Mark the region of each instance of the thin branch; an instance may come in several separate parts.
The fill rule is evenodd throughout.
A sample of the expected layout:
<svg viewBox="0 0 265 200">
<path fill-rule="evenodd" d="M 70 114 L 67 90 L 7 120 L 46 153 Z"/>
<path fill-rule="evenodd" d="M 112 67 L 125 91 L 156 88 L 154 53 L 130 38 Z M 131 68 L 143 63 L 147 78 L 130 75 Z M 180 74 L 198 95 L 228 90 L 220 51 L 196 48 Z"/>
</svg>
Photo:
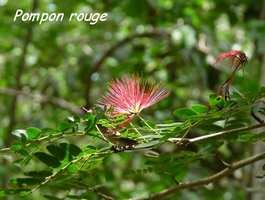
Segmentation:
<svg viewBox="0 0 265 200">
<path fill-rule="evenodd" d="M 5 95 L 13 96 L 17 98 L 19 96 L 25 96 L 29 97 L 34 100 L 41 103 L 47 103 L 69 111 L 70 112 L 74 114 L 82 114 L 82 109 L 74 104 L 67 101 L 61 98 L 53 97 L 49 96 L 30 92 L 22 90 L 13 89 L 9 88 L 0 88 L 0 94 Z"/>
<path fill-rule="evenodd" d="M 214 138 L 223 136 L 230 133 L 234 133 L 243 131 L 252 130 L 260 128 L 265 127 L 265 123 L 261 123 L 263 124 L 259 124 L 247 127 L 238 128 L 222 131 L 215 133 L 214 133 L 207 135 L 200 136 L 193 138 L 169 138 L 168 141 L 176 143 L 179 145 L 186 144 L 194 143 L 203 141 Z M 81 133 L 77 134 L 67 134 L 59 133 L 61 134 L 57 134 L 49 136 L 45 136 L 37 140 L 33 141 L 33 143 L 40 142 L 41 142 L 47 139 L 57 138 L 70 136 L 81 135 L 86 135 Z M 153 145 L 143 148 L 138 148 L 132 149 L 129 151 L 137 151 L 145 149 L 149 149 L 158 144 L 156 143 L 157 144 Z M 0 148 L 0 153 L 10 151 L 10 148 L 2 148 L 1 150 Z M 27 143 L 30 144 L 32 144 L 31 143 Z"/>
<path fill-rule="evenodd" d="M 165 32 L 167 31 L 156 30 L 152 30 L 154 31 L 150 31 L 141 33 L 135 33 L 126 37 L 123 39 L 119 41 L 112 46 L 92 65 L 92 69 L 91 70 L 88 74 L 87 76 L 89 82 L 86 82 L 85 94 L 86 102 L 86 106 L 88 107 L 90 106 L 89 93 L 90 95 L 91 83 L 90 78 L 92 74 L 99 71 L 106 59 L 112 55 L 116 50 L 138 38 L 155 38 L 163 36 L 169 36 L 169 33 Z"/>
<path fill-rule="evenodd" d="M 265 158 L 265 151 L 263 152 L 255 155 L 245 159 L 239 161 L 232 164 L 228 167 L 208 177 L 200 179 L 200 180 L 192 182 L 182 183 L 179 184 L 170 188 L 164 190 L 158 193 L 154 194 L 149 197 L 145 198 L 140 198 L 137 200 L 159 200 L 178 191 L 182 189 L 189 189 L 206 185 L 210 183 L 213 183 L 226 176 L 232 172 L 247 165 L 251 164 L 257 161 L 261 160 Z"/>
<path fill-rule="evenodd" d="M 261 123 L 263 124 L 259 124 L 247 127 L 235 128 L 236 129 L 222 131 L 215 133 L 203 136 L 200 136 L 189 140 L 190 143 L 194 143 L 199 141 L 206 140 L 212 138 L 219 137 L 225 135 L 229 133 L 233 133 L 245 131 L 256 129 L 260 128 L 265 127 L 265 123 Z"/>
<path fill-rule="evenodd" d="M 89 188 L 87 189 L 93 192 L 102 198 L 106 200 L 114 200 L 114 198 L 108 195 L 96 190 L 92 188 Z"/>
<path fill-rule="evenodd" d="M 50 142 L 51 141 L 59 140 L 64 138 L 71 137 L 88 136 L 89 136 L 89 135 L 89 134 L 82 132 L 78 132 L 71 134 L 65 134 L 63 131 L 62 133 L 54 134 L 41 137 L 40 138 L 29 142 L 30 143 L 25 144 L 25 147 L 27 147 L 31 145 L 32 144 L 37 144 L 45 141 L 46 140 Z M 0 149 L 0 154 L 3 153 L 5 153 L 11 151 L 11 148 L 9 147 L 5 148 Z M 98 138 L 99 139 L 103 141 L 106 141 L 104 140 L 98 136 L 94 135 L 90 135 Z"/>
<path fill-rule="evenodd" d="M 75 185 L 81 186 L 81 187 L 86 189 L 90 191 L 95 193 L 97 195 L 103 199 L 108 200 L 113 200 L 115 199 L 111 196 L 104 193 L 100 191 L 99 190 L 99 186 L 90 187 L 90 186 L 82 182 L 78 182 L 76 181 L 72 183 L 74 184 L 73 185 L 77 186 Z"/>
<path fill-rule="evenodd" d="M 6 148 L 2 148 L 0 149 L 0 153 L 10 152 L 8 151 L 12 150 L 8 147 Z"/>
<path fill-rule="evenodd" d="M 265 127 L 265 123 L 263 123 L 261 124 L 253 125 L 253 126 L 237 128 L 228 130 L 221 131 L 219 132 L 206 135 L 200 136 L 193 138 L 169 138 L 168 140 L 172 142 L 177 142 L 183 140 L 187 141 L 187 143 L 194 143 L 206 140 L 213 138 L 221 137 L 222 136 L 232 133 L 240 132 L 245 131 L 252 130 L 260 128 Z"/>
<path fill-rule="evenodd" d="M 78 162 L 84 159 L 88 159 L 94 156 L 108 154 L 110 153 L 110 149 L 108 146 L 107 148 L 103 148 L 97 152 L 89 154 L 90 155 L 84 155 L 77 158 L 68 162 L 67 164 L 57 171 L 55 172 L 51 175 L 45 178 L 45 180 L 38 185 L 31 189 L 31 193 L 32 193 L 38 189 L 42 186 L 47 184 L 48 183 L 53 179 L 57 177 L 57 176 L 65 171 L 69 166 Z"/>
<path fill-rule="evenodd" d="M 150 38 L 155 37 L 160 37 L 164 35 L 168 35 L 169 34 L 164 31 L 161 31 L 156 30 L 147 32 L 139 33 L 135 33 L 126 37 L 115 44 L 108 49 L 95 63 L 92 68 L 92 73 L 98 71 L 100 71 L 99 70 L 106 59 L 112 55 L 117 49 L 125 45 L 125 44 L 130 42 L 137 38 L 150 37 Z"/>
<path fill-rule="evenodd" d="M 241 160 L 230 165 L 221 171 L 213 175 L 194 182 L 182 183 L 178 185 L 165 190 L 151 196 L 147 198 L 139 199 L 137 200 L 148 200 L 161 199 L 161 198 L 169 195 L 181 189 L 186 189 L 190 188 L 199 187 L 216 181 L 234 171 L 239 168 L 240 168 L 257 161 L 265 158 L 265 152 L 262 152 L 262 153 L 252 156 L 246 159 Z M 38 185 L 34 188 L 33 187 L 32 192 L 36 190 L 40 187 L 47 184 L 59 174 L 66 170 L 70 165 L 78 162 L 84 159 L 89 158 L 92 156 L 100 154 L 107 154 L 110 152 L 108 146 L 106 149 L 102 149 L 102 151 L 88 155 L 85 155 L 73 160 L 66 165 L 61 168 L 61 169 L 45 179 L 45 181 Z M 263 127 L 265 127 L 265 122 L 264 124 L 260 124 L 252 126 L 223 131 L 205 136 L 203 138 L 202 136 L 191 139 L 190 140 L 192 143 L 199 142 L 203 140 L 206 140 L 214 137 L 218 137 L 228 133 L 237 132 L 255 129 Z M 49 138 L 50 137 L 46 136 L 39 139 L 41 141 Z M 136 151 L 140 149 L 138 149 L 133 149 L 130 151 Z M 58 135 L 54 135 L 55 138 Z"/>
</svg>

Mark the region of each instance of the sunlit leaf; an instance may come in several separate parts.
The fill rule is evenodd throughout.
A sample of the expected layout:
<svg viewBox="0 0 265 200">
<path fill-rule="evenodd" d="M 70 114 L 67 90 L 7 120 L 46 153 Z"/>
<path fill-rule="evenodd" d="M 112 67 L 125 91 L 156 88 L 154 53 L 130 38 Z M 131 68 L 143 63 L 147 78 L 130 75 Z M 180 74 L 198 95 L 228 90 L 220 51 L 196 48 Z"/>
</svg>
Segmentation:
<svg viewBox="0 0 265 200">
<path fill-rule="evenodd" d="M 29 139 L 37 139 L 40 135 L 42 131 L 39 129 L 34 127 L 30 127 L 26 129 L 26 133 Z"/>
<path fill-rule="evenodd" d="M 70 173 L 74 173 L 78 171 L 78 167 L 74 164 L 71 164 L 67 169 Z"/>
<path fill-rule="evenodd" d="M 197 113 L 191 109 L 187 108 L 182 108 L 175 110 L 174 115 L 175 113 L 175 117 L 176 116 L 183 119 L 187 119 L 197 115 Z"/>
<path fill-rule="evenodd" d="M 191 109 L 196 112 L 199 113 L 205 113 L 209 110 L 207 106 L 200 104 L 194 104 L 196 105 L 192 105 Z"/>
<path fill-rule="evenodd" d="M 65 121 L 63 122 L 61 122 L 58 127 L 58 130 L 61 131 L 65 131 L 73 127 L 73 123 L 72 123 Z"/>
<path fill-rule="evenodd" d="M 23 148 L 23 146 L 19 143 L 15 143 L 11 145 L 11 150 L 17 152 Z"/>
<path fill-rule="evenodd" d="M 26 130 L 22 129 L 18 129 L 16 130 L 15 130 L 11 133 L 14 135 L 20 138 L 23 137 L 27 137 Z"/>
</svg>

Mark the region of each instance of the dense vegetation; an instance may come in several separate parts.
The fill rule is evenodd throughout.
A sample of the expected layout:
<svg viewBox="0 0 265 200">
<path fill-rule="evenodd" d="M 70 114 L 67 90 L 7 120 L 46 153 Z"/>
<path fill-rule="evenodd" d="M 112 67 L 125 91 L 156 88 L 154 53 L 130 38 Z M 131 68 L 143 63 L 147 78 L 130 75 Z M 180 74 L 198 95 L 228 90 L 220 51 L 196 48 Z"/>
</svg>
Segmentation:
<svg viewBox="0 0 265 200">
<path fill-rule="evenodd" d="M 0 122 L 0 180 L 1 184 L 0 198 L 7 199 L 182 199 L 250 199 L 255 200 L 264 199 L 264 177 L 265 83 L 265 56 L 264 52 L 265 16 L 265 1 L 237 0 L 212 1 L 208 0 L 181 1 L 161 0 L 114 0 L 100 1 L 92 0 L 66 1 L 48 0 L 44 1 L 32 0 L 15 1 L 7 0 L 0 0 L 0 108 L 2 116 Z M 13 17 L 17 9 L 38 12 L 62 12 L 68 15 L 74 12 L 108 12 L 108 20 L 94 25 L 85 22 L 71 21 L 36 23 L 27 23 L 20 20 L 13 22 Z M 134 98 L 142 102 L 137 104 Z"/>
</svg>

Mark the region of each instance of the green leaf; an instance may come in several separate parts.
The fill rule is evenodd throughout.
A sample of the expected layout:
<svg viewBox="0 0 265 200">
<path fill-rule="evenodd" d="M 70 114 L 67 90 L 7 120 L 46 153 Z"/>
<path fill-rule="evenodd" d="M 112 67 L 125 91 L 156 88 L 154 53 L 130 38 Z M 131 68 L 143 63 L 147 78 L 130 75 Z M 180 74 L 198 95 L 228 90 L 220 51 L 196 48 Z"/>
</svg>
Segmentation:
<svg viewBox="0 0 265 200">
<path fill-rule="evenodd" d="M 5 197 L 6 195 L 5 191 L 4 190 L 0 190 L 0 197 Z"/>
<path fill-rule="evenodd" d="M 103 127 L 110 128 L 114 128 L 116 127 L 112 124 L 111 124 L 109 120 L 105 119 L 99 119 L 97 123 L 98 124 L 102 125 Z"/>
<path fill-rule="evenodd" d="M 62 147 L 55 144 L 51 144 L 46 147 L 49 152 L 57 158 L 57 159 L 62 160 L 65 158 L 66 153 L 66 149 L 62 148 Z"/>
<path fill-rule="evenodd" d="M 144 121 L 141 120 L 141 122 L 142 126 L 151 127 L 152 128 L 156 128 L 156 124 L 153 122 L 149 120 L 144 119 Z M 144 122 L 145 120 L 145 124 Z"/>
<path fill-rule="evenodd" d="M 77 165 L 73 164 L 71 164 L 67 169 L 70 173 L 74 173 L 78 171 L 78 169 Z"/>
<path fill-rule="evenodd" d="M 73 144 L 64 143 L 60 143 L 59 145 L 61 149 L 62 148 L 65 151 L 67 156 L 69 160 L 70 160 L 74 159 L 72 158 L 80 154 L 82 151 L 79 147 Z"/>
<path fill-rule="evenodd" d="M 99 165 L 102 165 L 102 162 L 104 158 L 105 157 L 91 157 L 90 159 L 83 163 L 82 164 L 82 169 L 90 170 L 95 169 L 101 166 Z"/>
<path fill-rule="evenodd" d="M 47 170 L 43 170 L 41 171 L 33 171 L 25 172 L 24 174 L 25 176 L 38 177 L 47 177 L 53 174 L 52 173 L 52 172 Z"/>
<path fill-rule="evenodd" d="M 30 127 L 26 129 L 26 133 L 29 139 L 36 139 L 40 136 L 41 132 L 41 130 L 37 128 L 33 127 Z"/>
<path fill-rule="evenodd" d="M 199 144 L 200 149 L 199 147 L 199 151 L 198 153 L 206 155 L 206 154 L 210 154 L 216 151 L 217 151 L 218 148 L 222 145 L 223 145 L 224 142 L 219 140 L 210 140 L 206 142 L 201 142 L 203 143 Z"/>
<path fill-rule="evenodd" d="M 194 105 L 193 105 L 191 109 L 197 113 L 206 113 L 208 111 L 208 107 L 204 105 L 200 104 L 196 104 Z"/>
<path fill-rule="evenodd" d="M 177 109 L 174 113 L 176 117 L 177 115 L 177 117 L 187 119 L 197 115 L 198 114 L 191 109 L 187 108 L 179 108 L 181 109 Z"/>
<path fill-rule="evenodd" d="M 221 126 L 216 125 L 216 124 L 209 123 L 205 123 L 200 125 L 197 127 L 201 129 L 209 132 L 210 131 L 219 131 L 223 130 L 223 127 Z"/>
<path fill-rule="evenodd" d="M 18 152 L 19 153 L 23 156 L 29 156 L 29 152 L 25 149 L 22 149 L 18 150 Z"/>
<path fill-rule="evenodd" d="M 265 163 L 262 168 L 265 172 Z"/>
<path fill-rule="evenodd" d="M 96 117 L 91 113 L 87 113 L 86 116 L 87 124 L 86 131 L 89 131 L 93 129 L 95 124 L 95 121 Z"/>
<path fill-rule="evenodd" d="M 265 140 L 265 136 L 264 132 L 258 133 L 260 134 L 254 134 L 253 132 L 249 132 L 243 133 L 245 132 L 241 132 L 237 134 L 234 134 L 236 138 L 237 141 L 239 142 L 243 142 L 254 143 L 258 141 L 263 141 Z"/>
<path fill-rule="evenodd" d="M 79 155 L 82 151 L 77 145 L 71 144 L 69 146 L 69 153 L 74 156 L 75 156 Z"/>
<path fill-rule="evenodd" d="M 41 178 L 17 178 L 16 181 L 17 185 L 21 186 L 24 185 L 35 185 L 40 183 L 45 179 Z"/>
<path fill-rule="evenodd" d="M 60 162 L 58 161 L 56 157 L 50 155 L 43 152 L 36 152 L 38 153 L 34 153 L 34 154 L 37 158 L 48 166 L 55 168 L 60 166 Z"/>
<path fill-rule="evenodd" d="M 43 128 L 42 131 L 42 133 L 45 133 L 46 135 L 50 135 L 58 133 L 57 130 L 49 128 Z"/>
<path fill-rule="evenodd" d="M 214 107 L 223 108 L 225 105 L 225 101 L 223 97 L 222 96 L 218 96 L 215 94 L 211 94 L 209 98 L 209 102 L 210 106 Z"/>
<path fill-rule="evenodd" d="M 73 128 L 73 123 L 72 123 L 65 121 L 63 122 L 61 122 L 58 127 L 58 130 L 61 131 L 65 131 L 71 128 Z"/>
<path fill-rule="evenodd" d="M 0 197 L 4 197 L 8 195 L 10 195 L 19 194 L 19 195 L 24 192 L 28 192 L 31 190 L 27 189 L 0 189 Z M 15 182 L 14 180 L 15 184 L 17 184 L 16 180 Z"/>
<path fill-rule="evenodd" d="M 21 144 L 17 143 L 13 143 L 15 144 L 12 144 L 10 148 L 11 148 L 12 151 L 17 152 L 21 150 L 23 148 Z"/>
<path fill-rule="evenodd" d="M 20 197 L 25 197 L 29 196 L 32 192 L 29 190 L 23 190 L 25 191 L 20 191 L 19 194 Z"/>
<path fill-rule="evenodd" d="M 89 146 L 84 147 L 86 148 L 84 150 L 83 148 L 82 155 L 88 155 L 93 153 L 97 151 L 97 148 L 93 146 L 88 145 Z"/>
<path fill-rule="evenodd" d="M 146 148 L 154 146 L 160 143 L 160 141 L 159 140 L 156 140 L 146 143 L 136 145 L 135 148 L 136 149 Z"/>
<path fill-rule="evenodd" d="M 188 171 L 187 166 L 181 164 L 179 165 L 178 165 L 175 167 L 177 172 L 175 175 L 175 178 L 174 176 L 175 180 L 177 180 L 179 182 L 183 180 L 187 174 Z"/>
</svg>

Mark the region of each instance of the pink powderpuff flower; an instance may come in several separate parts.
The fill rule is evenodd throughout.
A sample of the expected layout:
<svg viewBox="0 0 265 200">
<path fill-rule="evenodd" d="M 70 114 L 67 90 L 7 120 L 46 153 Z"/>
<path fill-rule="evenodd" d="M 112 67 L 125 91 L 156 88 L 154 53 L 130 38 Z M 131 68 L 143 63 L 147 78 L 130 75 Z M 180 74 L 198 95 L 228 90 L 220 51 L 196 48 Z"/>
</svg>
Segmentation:
<svg viewBox="0 0 265 200">
<path fill-rule="evenodd" d="M 153 82 L 141 80 L 138 76 L 126 76 L 121 79 L 116 79 L 110 82 L 107 94 L 103 98 L 99 100 L 99 104 L 112 109 L 111 115 L 118 115 L 125 114 L 128 118 L 130 122 L 133 116 L 139 114 L 142 110 L 151 106 L 167 96 L 169 93 L 166 89 L 162 88 L 160 84 L 157 84 Z"/>
<path fill-rule="evenodd" d="M 228 52 L 221 53 L 216 60 L 215 64 L 216 64 L 222 61 L 227 58 L 230 59 L 233 68 L 234 68 L 232 73 L 228 78 L 222 85 L 219 90 L 219 93 L 220 95 L 225 97 L 225 99 L 229 99 L 230 97 L 230 91 L 233 80 L 238 69 L 244 65 L 247 61 L 247 57 L 245 53 L 241 51 L 236 50 L 232 50 Z"/>
<path fill-rule="evenodd" d="M 215 64 L 217 64 L 227 58 L 231 60 L 231 63 L 234 68 L 235 66 L 235 70 L 237 70 L 240 66 L 244 65 L 247 61 L 247 57 L 245 53 L 241 51 L 237 50 L 230 50 L 232 51 L 222 53 L 220 54 L 219 55 L 215 62 Z"/>
</svg>

